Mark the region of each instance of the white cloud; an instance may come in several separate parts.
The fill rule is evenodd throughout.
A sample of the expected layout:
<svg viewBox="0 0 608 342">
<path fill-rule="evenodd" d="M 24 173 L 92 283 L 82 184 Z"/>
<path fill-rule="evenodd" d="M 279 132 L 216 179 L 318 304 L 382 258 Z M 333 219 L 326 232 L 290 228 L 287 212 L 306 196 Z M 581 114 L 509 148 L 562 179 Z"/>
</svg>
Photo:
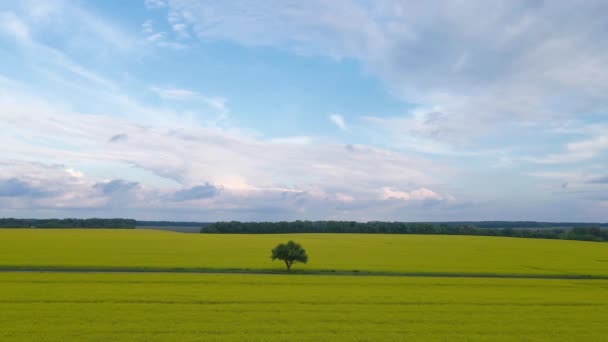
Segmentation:
<svg viewBox="0 0 608 342">
<path fill-rule="evenodd" d="M 122 28 L 120 24 L 104 17 L 94 14 L 77 3 L 60 0 L 49 2 L 45 2 L 25 0 L 20 2 L 14 2 L 11 12 L 0 12 L 0 26 L 7 28 L 22 42 L 40 36 L 48 34 L 61 35 L 67 46 L 77 46 L 83 52 L 94 47 L 99 56 L 99 51 L 109 48 L 115 49 L 114 54 L 131 51 L 134 46 L 135 38 Z M 93 55 L 92 57 L 100 58 Z"/>
<path fill-rule="evenodd" d="M 586 113 L 603 113 L 608 105 L 605 95 L 608 90 L 608 49 L 603 28 L 604 17 L 600 14 L 608 10 L 608 4 L 599 2 L 574 3 L 565 1 L 535 2 L 511 2 L 498 5 L 484 1 L 447 1 L 439 4 L 400 0 L 375 2 L 339 1 L 275 2 L 204 2 L 183 0 L 170 3 L 169 13 L 188 13 L 180 16 L 180 23 L 184 23 L 203 40 L 233 41 L 246 46 L 268 46 L 291 50 L 300 54 L 324 55 L 333 58 L 353 58 L 361 61 L 366 70 L 383 79 L 393 94 L 407 102 L 419 105 L 422 111 L 432 107 L 437 120 L 418 117 L 415 111 L 392 119 L 401 121 L 403 129 L 391 128 L 395 136 L 411 136 L 406 144 L 411 146 L 424 145 L 436 152 L 446 149 L 444 145 L 461 145 L 512 122 L 556 122 L 582 116 Z M 342 13 L 336 17 L 330 13 Z"/>
<path fill-rule="evenodd" d="M 21 41 L 26 41 L 30 39 L 29 29 L 28 26 L 13 13 L 11 12 L 0 12 L 0 28 L 5 32 L 13 36 L 16 40 Z"/>
<path fill-rule="evenodd" d="M 164 48 L 168 48 L 177 50 L 181 50 L 187 48 L 187 45 L 181 42 L 177 42 L 172 39 L 166 31 L 156 29 L 155 25 L 153 20 L 146 20 L 141 26 L 141 31 L 143 34 L 147 43 L 152 44 L 157 47 Z M 177 34 L 179 38 L 188 38 L 187 27 L 183 25 L 179 24 L 171 24 L 171 30 Z"/>
<path fill-rule="evenodd" d="M 329 120 L 334 124 L 341 130 L 346 130 L 347 128 L 344 118 L 339 114 L 332 114 L 330 115 L 329 116 Z"/>
<path fill-rule="evenodd" d="M 149 89 L 159 97 L 164 100 L 181 101 L 192 100 L 190 101 L 198 100 L 213 109 L 218 115 L 218 117 L 215 121 L 216 124 L 220 124 L 227 121 L 230 110 L 228 106 L 228 101 L 226 98 L 219 96 L 206 96 L 196 91 L 182 88 L 164 87 L 150 87 Z"/>
<path fill-rule="evenodd" d="M 438 125 L 447 120 L 447 116 L 442 112 L 441 108 L 416 108 L 410 112 L 410 115 L 406 117 L 390 117 L 386 118 L 374 117 L 364 117 L 363 119 L 375 129 L 385 132 L 392 146 L 397 146 L 407 150 L 416 151 L 425 153 L 445 155 L 456 154 L 459 149 L 465 142 L 463 138 L 459 135 L 459 130 L 464 128 L 454 127 L 447 129 L 446 127 L 439 129 Z"/>
<path fill-rule="evenodd" d="M 424 187 L 410 191 L 404 191 L 394 190 L 389 187 L 383 187 L 381 198 L 387 200 L 402 200 L 406 201 L 435 200 L 452 200 L 455 199 L 451 196 L 443 196 L 429 189 Z"/>
<path fill-rule="evenodd" d="M 77 62 L 63 51 L 43 44 L 33 32 L 39 32 L 44 30 L 48 24 L 44 20 L 40 23 L 32 19 L 30 13 L 18 14 L 11 12 L 1 12 L 0 16 L 4 16 L 5 25 L 0 24 L 0 33 L 8 33 L 16 39 L 19 49 L 29 57 L 37 72 L 42 71 L 63 80 L 66 73 L 85 81 L 110 89 L 116 88 L 114 82 L 95 71 Z M 113 47 L 123 47 L 130 46 L 131 41 L 128 35 L 121 32 L 109 24 L 78 7 L 69 7 L 64 14 L 63 19 L 74 17 L 74 22 L 78 23 L 82 22 L 82 31 L 96 38 L 95 53 L 87 49 L 89 43 L 82 43 L 80 53 L 88 53 L 96 58 L 101 47 L 109 44 Z M 78 34 L 66 35 L 80 44 Z M 53 22 L 58 14 L 53 12 L 53 17 L 49 19 Z"/>
<path fill-rule="evenodd" d="M 595 133 L 590 133 L 591 136 L 586 139 L 571 142 L 567 143 L 563 152 L 550 154 L 540 157 L 530 157 L 526 160 L 541 164 L 559 164 L 578 163 L 593 159 L 608 151 L 608 135 L 604 133 L 605 129 Z"/>
<path fill-rule="evenodd" d="M 159 42 L 163 41 L 166 37 L 166 33 L 164 32 L 159 32 L 151 34 L 145 38 L 149 41 L 152 42 Z"/>
<path fill-rule="evenodd" d="M 226 113 L 226 115 L 229 111 L 227 104 L 227 99 L 222 97 L 213 96 L 211 97 L 204 97 L 203 99 L 207 104 L 221 113 Z"/>
<path fill-rule="evenodd" d="M 174 88 L 170 88 L 152 87 L 149 89 L 163 99 L 174 100 L 184 100 L 191 99 L 199 95 L 197 92 L 190 90 L 186 89 Z"/>
<path fill-rule="evenodd" d="M 142 32 L 145 34 L 149 34 L 147 35 L 153 34 L 155 33 L 153 24 L 154 25 L 152 20 L 146 20 L 142 25 Z"/>
<path fill-rule="evenodd" d="M 79 37 L 78 42 L 79 46 L 83 46 L 87 38 L 94 37 L 96 41 L 109 45 L 120 51 L 125 50 L 130 51 L 135 45 L 135 38 L 118 24 L 96 15 L 90 12 L 82 7 L 76 6 L 70 3 L 63 7 L 57 15 L 63 15 L 64 21 L 67 11 L 70 19 L 78 23 L 78 29 L 82 32 L 86 33 L 87 37 Z"/>
<path fill-rule="evenodd" d="M 0 181 L 5 181 L 11 179 L 18 179 L 20 183 L 27 187 L 30 191 L 23 191 L 15 196 L 7 197 L 0 196 L 0 202 L 2 207 L 13 209 L 30 209 L 54 207 L 65 207 L 78 208 L 99 206 L 104 203 L 104 199 L 97 197 L 91 187 L 94 183 L 85 181 L 79 174 L 74 174 L 73 170 L 67 169 L 62 165 L 53 165 L 31 162 L 25 162 L 13 160 L 2 160 L 0 164 Z"/>
<path fill-rule="evenodd" d="M 267 139 L 230 130 L 206 127 L 187 120 L 183 117 L 167 118 L 168 113 L 149 111 L 145 126 L 125 118 L 74 113 L 54 104 L 28 95 L 27 89 L 7 88 L 0 92 L 0 128 L 4 133 L 0 138 L 0 146 L 11 146 L 11 150 L 3 155 L 15 171 L 4 178 L 18 177 L 20 173 L 33 174 L 31 165 L 42 165 L 37 172 L 47 188 L 66 190 L 44 200 L 36 201 L 36 208 L 107 208 L 142 210 L 158 208 L 171 213 L 203 207 L 207 210 L 216 210 L 216 215 L 250 215 L 257 218 L 278 215 L 302 215 L 306 217 L 322 217 L 341 205 L 340 213 L 360 203 L 376 206 L 378 188 L 388 184 L 396 188 L 403 188 L 418 184 L 421 189 L 433 181 L 433 171 L 440 168 L 429 161 L 363 145 L 349 146 L 306 138 Z M 133 183 L 87 176 L 77 165 L 118 163 L 147 171 L 180 184 L 169 188 L 150 182 Z M 57 172 L 65 176 L 44 178 L 46 165 L 60 159 L 64 165 Z M 425 190 L 413 190 L 410 195 L 415 199 L 432 198 Z M 223 189 L 217 196 L 202 196 L 211 193 L 205 183 Z M 125 189 L 122 199 L 104 188 Z M 6 203 L 9 209 L 26 207 Z M 171 198 L 189 198 L 183 201 L 175 201 Z"/>
<path fill-rule="evenodd" d="M 187 33 L 187 28 L 186 24 L 180 23 L 175 23 L 177 24 L 172 24 L 172 28 L 177 35 L 181 38 L 189 38 L 190 36 L 188 32 Z"/>
<path fill-rule="evenodd" d="M 350 203 L 351 202 L 355 201 L 355 198 L 352 196 L 340 193 L 336 193 L 338 194 L 335 194 L 335 198 L 337 201 Z"/>
<path fill-rule="evenodd" d="M 183 15 L 177 12 L 171 11 L 168 16 L 167 19 L 171 27 L 176 34 L 178 38 L 183 39 L 191 38 L 190 37 L 188 25 L 184 22 Z"/>
<path fill-rule="evenodd" d="M 162 8 L 167 6 L 167 2 L 163 0 L 145 0 L 145 4 L 146 8 L 151 9 L 155 9 Z"/>
<path fill-rule="evenodd" d="M 83 178 L 84 176 L 85 175 L 81 172 L 72 168 L 66 168 L 65 171 L 67 173 L 74 178 Z"/>
</svg>

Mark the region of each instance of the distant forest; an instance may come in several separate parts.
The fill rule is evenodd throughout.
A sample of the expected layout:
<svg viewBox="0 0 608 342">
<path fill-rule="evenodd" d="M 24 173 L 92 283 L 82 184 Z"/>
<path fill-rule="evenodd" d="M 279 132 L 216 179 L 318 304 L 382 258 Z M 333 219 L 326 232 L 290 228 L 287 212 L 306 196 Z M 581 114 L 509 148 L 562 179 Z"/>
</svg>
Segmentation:
<svg viewBox="0 0 608 342">
<path fill-rule="evenodd" d="M 211 223 L 207 222 L 144 221 L 120 218 L 104 219 L 99 218 L 81 219 L 70 218 L 64 219 L 28 219 L 0 218 L 0 228 L 103 228 L 132 229 L 138 227 L 175 230 L 176 227 L 200 228 L 200 233 L 235 234 L 268 234 L 291 233 L 355 233 L 378 234 L 427 234 L 497 236 L 531 238 L 560 239 L 594 241 L 608 241 L 608 223 L 539 222 L 531 221 L 426 222 L 388 222 L 376 221 L 366 222 L 344 221 L 303 221 L 281 222 L 242 222 L 236 221 Z"/>
<path fill-rule="evenodd" d="M 154 227 L 200 227 L 208 225 L 212 223 L 200 222 L 193 222 L 187 221 L 189 222 L 175 221 L 137 221 L 137 226 Z"/>
<path fill-rule="evenodd" d="M 135 228 L 137 221 L 132 219 L 124 219 L 120 218 L 106 219 L 93 218 L 87 219 L 76 219 L 72 218 L 62 219 L 26 219 L 4 218 L 0 218 L 0 228 L 115 228 L 122 229 Z"/>
<path fill-rule="evenodd" d="M 586 223 L 561 223 L 510 221 L 456 222 L 434 223 L 381 222 L 329 221 L 260 222 L 244 222 L 233 221 L 229 222 L 218 222 L 202 227 L 201 233 L 243 233 L 247 234 L 272 233 L 357 233 L 380 234 L 426 234 L 459 235 L 498 236 L 513 237 L 599 241 L 608 241 L 608 228 L 608 224 Z"/>
</svg>

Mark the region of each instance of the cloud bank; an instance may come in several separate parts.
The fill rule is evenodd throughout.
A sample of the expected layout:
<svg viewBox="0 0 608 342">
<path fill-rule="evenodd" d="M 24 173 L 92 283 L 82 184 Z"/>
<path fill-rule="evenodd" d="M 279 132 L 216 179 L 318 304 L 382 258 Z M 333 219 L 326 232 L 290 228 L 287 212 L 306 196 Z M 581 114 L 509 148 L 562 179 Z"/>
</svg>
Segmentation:
<svg viewBox="0 0 608 342">
<path fill-rule="evenodd" d="M 608 99 L 608 45 L 604 13 L 608 11 L 607 2 L 529 1 L 447 1 L 428 5 L 417 1 L 282 1 L 230 2 L 179 0 L 145 0 L 138 17 L 115 17 L 75 2 L 59 1 L 48 4 L 32 1 L 0 5 L 0 130 L 0 214 L 7 216 L 123 216 L 140 218 L 209 220 L 222 219 L 268 220 L 291 219 L 425 220 L 461 219 L 607 220 L 605 166 L 608 159 Z M 351 113 L 329 105 L 321 109 L 279 97 L 300 80 L 314 91 L 319 74 L 302 74 L 336 69 L 361 72 L 361 77 L 376 80 L 402 110 L 380 108 Z M 275 69 L 290 70 L 267 91 L 277 97 L 262 105 L 264 111 L 249 109 L 256 101 L 255 88 L 265 83 L 249 77 L 264 69 L 269 76 Z M 371 88 L 357 93 L 359 78 L 341 78 L 336 71 L 336 95 L 358 104 L 354 96 L 369 95 L 368 104 L 377 100 Z M 284 134 L 280 127 L 299 111 L 309 115 L 318 109 L 319 122 L 310 119 L 298 134 Z M 247 67 L 232 71 L 235 56 Z M 262 111 L 279 112 L 270 120 Z M 231 90 L 230 97 L 217 89 Z M 326 69 L 311 68 L 315 62 Z M 198 69 L 205 62 L 212 67 Z"/>
</svg>

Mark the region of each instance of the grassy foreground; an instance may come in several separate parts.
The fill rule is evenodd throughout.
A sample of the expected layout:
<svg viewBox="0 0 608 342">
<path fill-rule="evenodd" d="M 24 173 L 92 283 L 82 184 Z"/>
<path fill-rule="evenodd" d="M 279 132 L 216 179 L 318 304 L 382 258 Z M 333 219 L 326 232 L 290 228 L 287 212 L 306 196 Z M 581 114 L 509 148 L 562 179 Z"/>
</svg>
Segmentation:
<svg viewBox="0 0 608 342">
<path fill-rule="evenodd" d="M 296 264 L 293 269 L 302 271 L 373 272 L 389 272 L 415 274 L 470 275 L 501 275 L 608 276 L 608 244 L 588 242 L 491 237 L 423 235 L 312 234 L 240 235 L 185 234 L 170 232 L 139 230 L 82 230 L 72 229 L 60 230 L 4 229 L 0 232 L 0 269 L 30 268 L 117 269 L 135 270 L 140 269 L 169 270 L 176 269 L 229 271 L 234 270 L 260 270 L 281 271 L 285 266 L 278 261 L 273 263 L 270 258 L 270 249 L 278 243 L 293 239 L 305 246 L 310 258 L 308 265 Z"/>
<path fill-rule="evenodd" d="M 110 274 L 14 273 L 0 273 L 0 340 L 7 341 L 216 341 L 380 341 L 602 341 L 608 333 L 608 280 L 567 280 L 387 277 L 182 274 Z"/>
</svg>

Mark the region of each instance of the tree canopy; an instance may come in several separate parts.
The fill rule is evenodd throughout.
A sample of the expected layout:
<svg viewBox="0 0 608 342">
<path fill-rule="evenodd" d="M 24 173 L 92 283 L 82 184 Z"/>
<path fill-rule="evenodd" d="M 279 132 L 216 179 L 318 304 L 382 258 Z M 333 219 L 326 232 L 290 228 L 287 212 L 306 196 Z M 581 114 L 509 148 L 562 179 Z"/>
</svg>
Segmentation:
<svg viewBox="0 0 608 342">
<path fill-rule="evenodd" d="M 284 261 L 287 269 L 289 271 L 294 263 L 299 262 L 303 263 L 307 263 L 308 259 L 307 253 L 303 247 L 299 244 L 295 242 L 290 240 L 286 244 L 282 243 L 278 244 L 272 251 L 271 257 L 273 261 L 277 259 Z"/>
<path fill-rule="evenodd" d="M 511 237 L 532 238 L 603 241 L 608 241 L 608 223 L 527 222 L 513 221 L 453 222 L 394 222 L 372 221 L 368 222 L 338 221 L 245 222 L 232 221 L 228 222 L 218 222 L 207 225 L 201 229 L 201 233 L 234 234 L 264 234 L 297 233 L 354 233 L 377 234 L 426 234 L 459 235 L 499 236 Z"/>
</svg>

